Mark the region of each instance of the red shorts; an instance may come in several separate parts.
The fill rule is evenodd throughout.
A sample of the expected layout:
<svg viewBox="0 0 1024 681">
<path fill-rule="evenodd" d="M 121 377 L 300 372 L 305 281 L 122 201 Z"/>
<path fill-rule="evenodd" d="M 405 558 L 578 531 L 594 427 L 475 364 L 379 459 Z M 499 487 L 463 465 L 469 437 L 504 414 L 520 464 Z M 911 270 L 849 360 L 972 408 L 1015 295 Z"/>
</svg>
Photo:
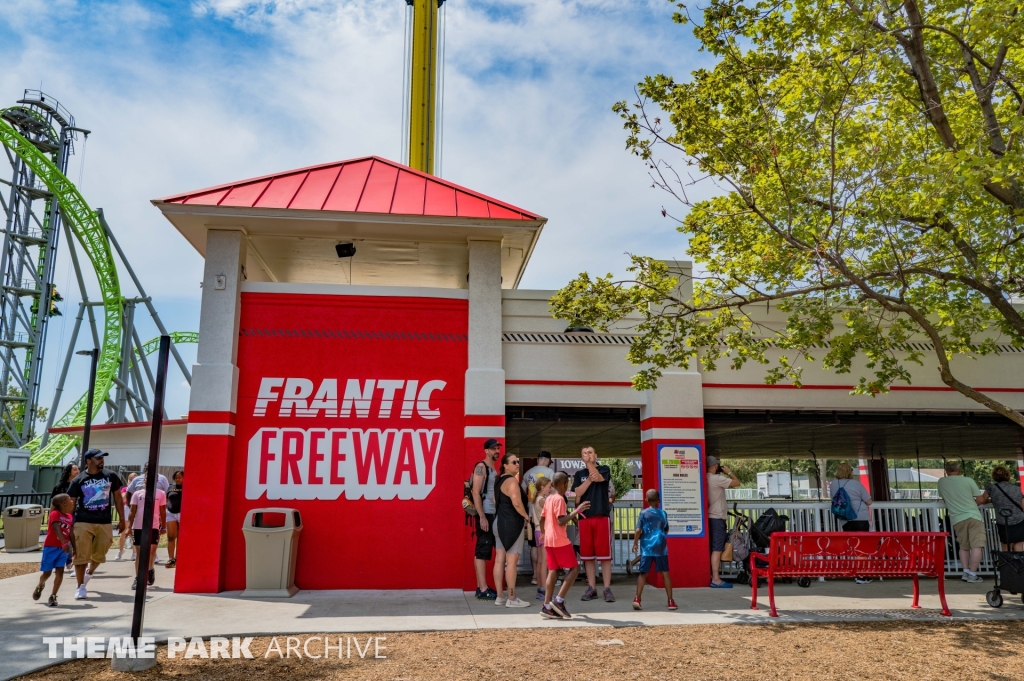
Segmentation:
<svg viewBox="0 0 1024 681">
<path fill-rule="evenodd" d="M 608 516 L 584 517 L 578 520 L 580 556 L 581 560 L 611 560 L 610 537 L 610 525 Z"/>
<path fill-rule="evenodd" d="M 578 567 L 578 563 L 575 551 L 571 543 L 557 547 L 546 547 L 547 569 L 552 570 L 562 569 L 569 570 Z"/>
</svg>

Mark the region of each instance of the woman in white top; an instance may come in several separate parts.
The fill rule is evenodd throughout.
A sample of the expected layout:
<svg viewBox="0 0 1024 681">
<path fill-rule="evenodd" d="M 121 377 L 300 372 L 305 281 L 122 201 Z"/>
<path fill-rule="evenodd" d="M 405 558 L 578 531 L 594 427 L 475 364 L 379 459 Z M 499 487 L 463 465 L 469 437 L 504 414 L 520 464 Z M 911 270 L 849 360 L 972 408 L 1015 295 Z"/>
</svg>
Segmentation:
<svg viewBox="0 0 1024 681">
<path fill-rule="evenodd" d="M 839 489 L 843 489 L 849 497 L 852 509 L 856 512 L 856 519 L 843 522 L 842 531 L 849 532 L 865 532 L 869 531 L 870 506 L 872 502 L 871 496 L 858 479 L 854 479 L 852 468 L 847 462 L 841 462 L 838 467 L 835 479 L 829 485 L 829 498 L 834 498 Z M 854 580 L 859 584 L 866 584 L 873 580 L 865 578 L 858 578 Z"/>
</svg>

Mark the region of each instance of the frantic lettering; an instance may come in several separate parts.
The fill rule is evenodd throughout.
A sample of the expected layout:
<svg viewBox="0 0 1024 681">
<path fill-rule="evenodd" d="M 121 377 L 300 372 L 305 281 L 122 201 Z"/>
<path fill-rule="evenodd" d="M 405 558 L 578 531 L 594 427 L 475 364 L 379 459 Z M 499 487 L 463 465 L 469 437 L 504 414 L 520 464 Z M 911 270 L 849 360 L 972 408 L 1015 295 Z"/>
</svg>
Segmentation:
<svg viewBox="0 0 1024 681">
<path fill-rule="evenodd" d="M 438 419 L 441 411 L 430 407 L 431 396 L 447 387 L 444 380 L 430 380 L 422 383 L 418 380 L 346 379 L 339 405 L 339 379 L 323 378 L 318 385 L 308 378 L 263 377 L 261 382 L 253 412 L 254 417 L 265 417 L 272 402 L 277 404 L 277 417 L 324 418 L 368 418 L 372 415 L 382 419 L 392 418 L 393 413 L 400 419 L 411 419 L 414 414 L 425 419 Z"/>
</svg>

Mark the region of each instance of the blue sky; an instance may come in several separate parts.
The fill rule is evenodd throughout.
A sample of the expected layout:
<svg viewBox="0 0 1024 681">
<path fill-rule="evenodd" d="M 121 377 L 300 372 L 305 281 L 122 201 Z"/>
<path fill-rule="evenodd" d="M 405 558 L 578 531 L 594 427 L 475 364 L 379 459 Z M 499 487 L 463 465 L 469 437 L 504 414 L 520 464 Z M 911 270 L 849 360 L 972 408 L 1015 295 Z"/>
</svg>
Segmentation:
<svg viewBox="0 0 1024 681">
<path fill-rule="evenodd" d="M 92 134 L 71 161 L 69 172 L 93 207 L 101 207 L 171 329 L 196 330 L 202 261 L 148 201 L 174 193 L 302 166 L 374 153 L 400 161 L 404 3 L 400 0 L 162 1 L 2 0 L 0 8 L 0 108 L 15 103 L 24 88 L 40 88 L 59 99 Z M 704 62 L 688 29 L 671 23 L 672 4 L 664 0 L 613 2 L 606 0 L 451 0 L 447 1 L 443 177 L 550 218 L 522 285 L 526 288 L 557 288 L 580 271 L 622 272 L 628 252 L 685 259 L 685 242 L 659 210 L 672 199 L 652 188 L 642 162 L 624 152 L 624 132 L 610 108 L 617 99 L 633 100 L 633 85 L 645 75 L 664 71 L 681 78 Z M 77 303 L 77 293 L 66 287 L 65 317 L 53 320 L 43 399 L 49 402 Z M 170 394 L 170 414 L 187 412 L 187 390 L 179 376 Z M 86 381 L 80 370 L 68 384 L 69 394 L 80 394 Z M 70 274 L 64 248 L 57 265 L 58 283 Z"/>
</svg>

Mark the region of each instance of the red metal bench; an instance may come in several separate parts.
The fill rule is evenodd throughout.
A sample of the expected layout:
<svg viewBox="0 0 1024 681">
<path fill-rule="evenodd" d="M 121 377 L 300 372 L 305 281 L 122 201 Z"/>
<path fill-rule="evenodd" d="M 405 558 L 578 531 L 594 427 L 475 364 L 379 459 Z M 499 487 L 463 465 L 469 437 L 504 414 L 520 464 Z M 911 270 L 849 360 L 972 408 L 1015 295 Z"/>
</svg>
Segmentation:
<svg viewBox="0 0 1024 681">
<path fill-rule="evenodd" d="M 753 553 L 749 555 L 752 590 L 752 609 L 757 609 L 758 576 L 767 577 L 770 616 L 778 617 L 774 599 L 774 579 L 780 577 L 804 578 L 817 577 L 913 577 L 913 608 L 919 608 L 919 575 L 937 578 L 938 591 L 943 615 L 951 616 L 944 594 L 945 548 L 948 534 L 935 532 L 776 532 L 770 536 L 769 554 Z"/>
</svg>

